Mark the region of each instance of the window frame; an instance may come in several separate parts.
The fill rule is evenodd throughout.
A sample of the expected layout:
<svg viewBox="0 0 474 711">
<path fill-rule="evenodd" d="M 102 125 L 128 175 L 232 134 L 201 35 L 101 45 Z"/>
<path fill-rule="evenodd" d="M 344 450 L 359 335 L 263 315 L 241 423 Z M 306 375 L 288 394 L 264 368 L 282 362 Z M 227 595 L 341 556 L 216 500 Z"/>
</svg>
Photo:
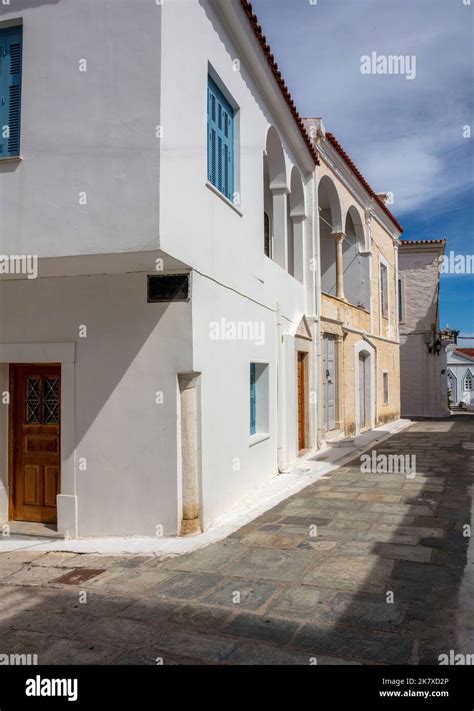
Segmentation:
<svg viewBox="0 0 474 711">
<path fill-rule="evenodd" d="M 379 268 L 380 301 L 381 307 L 381 314 L 382 318 L 388 319 L 389 312 L 388 299 L 388 267 L 384 262 L 380 261 Z"/>
<path fill-rule="evenodd" d="M 463 381 L 463 391 L 468 392 L 473 392 L 474 390 L 474 376 L 470 368 L 468 368 L 464 376 Z M 467 387 L 468 378 L 470 383 L 470 387 Z"/>
<path fill-rule="evenodd" d="M 390 402 L 390 389 L 389 370 L 382 370 L 382 391 L 383 405 L 388 405 Z"/>
<path fill-rule="evenodd" d="M 223 83 L 216 78 L 215 74 L 208 70 L 207 93 L 207 183 L 233 206 L 238 208 L 240 204 L 235 202 L 236 188 L 236 120 L 237 110 L 235 104 L 229 96 L 227 91 L 222 89 Z M 227 137 L 225 126 L 219 127 L 219 112 L 222 108 L 224 112 L 224 124 L 226 115 L 229 119 L 229 133 Z M 227 186 L 225 182 L 225 166 L 218 157 L 224 153 L 227 146 L 229 166 L 227 176 Z M 215 166 L 212 160 L 212 147 L 211 130 L 215 131 L 215 142 L 214 146 Z M 215 118 L 212 117 L 212 98 L 216 100 L 215 113 Z M 223 143 L 219 154 L 217 146 L 220 139 Z M 219 166 L 221 170 L 221 177 L 219 180 Z"/>
<path fill-rule="evenodd" d="M 11 86 L 18 86 L 17 103 L 18 103 L 16 124 L 15 127 L 18 133 L 17 142 L 14 150 L 9 149 L 9 143 L 12 139 L 12 134 L 9 114 L 11 109 L 9 97 L 5 103 L 5 110 L 6 124 L 0 119 L 0 161 L 21 159 L 21 129 L 22 107 L 23 65 L 23 25 L 21 21 L 14 24 L 0 24 L 0 35 L 3 39 L 2 44 L 5 49 L 4 59 L 8 57 L 8 66 L 11 67 L 11 60 L 9 54 L 5 53 L 8 45 L 8 37 L 12 35 L 16 36 L 20 47 L 19 52 L 19 71 L 14 73 L 18 80 L 11 80 L 12 74 L 5 75 L 4 82 L 4 86 L 0 75 L 0 94 L 4 91 L 9 95 Z M 9 135 L 4 136 L 5 129 L 8 129 Z M 7 67 L 7 62 L 4 62 L 4 66 Z"/>
<path fill-rule="evenodd" d="M 264 440 L 269 439 L 270 419 L 270 367 L 269 362 L 251 361 L 249 373 L 249 406 L 250 422 L 249 430 L 250 446 Z"/>
<path fill-rule="evenodd" d="M 398 286 L 398 323 L 405 323 L 405 315 L 406 317 L 405 308 L 405 281 L 404 276 L 398 274 L 397 288 Z"/>
</svg>

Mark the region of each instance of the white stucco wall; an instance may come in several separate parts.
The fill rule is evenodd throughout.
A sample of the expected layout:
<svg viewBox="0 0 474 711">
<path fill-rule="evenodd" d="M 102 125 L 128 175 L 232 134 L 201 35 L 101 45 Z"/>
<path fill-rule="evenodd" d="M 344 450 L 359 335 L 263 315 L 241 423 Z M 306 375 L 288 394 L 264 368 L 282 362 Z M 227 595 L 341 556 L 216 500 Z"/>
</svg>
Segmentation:
<svg viewBox="0 0 474 711">
<path fill-rule="evenodd" d="M 439 329 L 437 308 L 439 275 L 438 266 L 438 258 L 441 253 L 440 247 L 435 245 L 403 245 L 402 241 L 399 251 L 399 272 L 403 280 L 403 320 L 399 323 L 400 339 L 401 381 L 401 416 L 440 417 L 449 414 L 447 405 L 446 354 L 443 348 L 439 354 L 429 353 L 426 340 L 431 338 L 433 323 Z"/>
<path fill-rule="evenodd" d="M 191 309 L 188 303 L 164 304 L 146 304 L 146 274 L 135 274 L 17 281 L 0 284 L 1 342 L 6 343 L 75 343 L 75 393 L 68 393 L 63 402 L 65 407 L 70 407 L 73 396 L 76 434 L 74 447 L 79 536 L 154 534 L 160 524 L 166 534 L 177 534 L 178 519 L 177 373 L 192 370 L 191 327 Z M 0 463 L 2 484 L 7 487 L 7 472 L 3 457 Z M 7 408 L 2 408 L 2 452 L 5 446 L 5 420 Z M 80 325 L 87 325 L 87 338 L 79 338 Z M 87 471 L 80 471 L 80 458 L 87 459 Z M 163 404 L 156 404 L 156 391 L 163 393 Z"/>
<path fill-rule="evenodd" d="M 400 336 L 401 378 L 401 411 L 402 417 L 442 417 L 449 414 L 447 403 L 446 364 L 446 354 L 442 349 L 439 355 L 429 353 L 422 334 L 409 334 Z"/>
<path fill-rule="evenodd" d="M 140 0 L 45 0 L 41 2 L 0 4 L 0 22 L 23 20 L 23 60 L 21 128 L 21 161 L 1 161 L 0 166 L 0 254 L 28 253 L 43 256 L 81 255 L 124 251 L 141 251 L 158 248 L 159 162 L 160 143 L 156 136 L 156 126 L 160 124 L 161 4 Z M 87 206 L 79 203 L 80 192 L 87 192 Z M 80 60 L 87 60 L 87 71 L 79 71 Z"/>
<path fill-rule="evenodd" d="M 232 40 L 210 1 L 195 2 L 177 0 L 163 5 L 162 121 L 165 133 L 162 142 L 160 236 L 163 250 L 185 263 L 253 298 L 261 299 L 265 277 L 263 156 L 269 127 L 276 124 L 285 153 L 286 184 L 289 189 L 291 165 L 296 164 L 306 185 L 311 181 L 314 165 L 306 149 L 306 166 L 299 164 L 261 90 L 247 67 L 246 58 Z M 240 204 L 237 212 L 207 185 L 207 94 L 209 66 L 215 71 L 238 108 L 235 120 L 237 126 L 236 169 L 235 191 L 240 193 Z M 292 291 L 293 277 L 282 271 L 278 297 L 284 301 L 288 290 Z M 298 135 L 293 119 L 289 116 L 292 133 Z M 267 64 L 261 49 L 257 47 L 262 63 Z M 311 218 L 312 204 L 307 204 L 307 215 Z M 312 199 L 311 191 L 308 186 L 307 201 Z M 239 70 L 235 69 L 234 59 L 240 62 Z M 245 16 L 249 36 L 253 34 Z M 281 97 L 283 110 L 289 113 Z M 312 229 L 308 219 L 306 227 Z"/>
<path fill-rule="evenodd" d="M 203 525 L 207 526 L 240 498 L 277 473 L 276 424 L 276 411 L 277 343 L 274 311 L 251 301 L 203 277 L 195 276 L 193 286 L 193 317 L 194 369 L 201 374 L 202 477 Z M 269 363 L 269 423 L 268 438 L 250 447 L 250 362 Z M 223 318 L 228 322 L 258 323 L 264 338 L 254 340 L 211 340 L 209 327 L 213 321 L 218 322 Z"/>
</svg>

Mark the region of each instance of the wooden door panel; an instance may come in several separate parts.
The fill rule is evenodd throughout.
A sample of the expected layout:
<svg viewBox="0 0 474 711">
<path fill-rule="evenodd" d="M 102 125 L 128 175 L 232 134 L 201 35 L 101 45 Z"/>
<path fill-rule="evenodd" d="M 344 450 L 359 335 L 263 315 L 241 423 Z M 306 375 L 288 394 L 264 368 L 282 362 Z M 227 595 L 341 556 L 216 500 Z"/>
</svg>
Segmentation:
<svg viewBox="0 0 474 711">
<path fill-rule="evenodd" d="M 24 440 L 25 444 L 24 453 L 25 455 L 36 454 L 58 454 L 58 439 L 56 435 L 49 436 L 47 435 L 26 435 Z"/>
<path fill-rule="evenodd" d="M 11 365 L 11 377 L 12 409 L 10 441 L 12 448 L 10 481 L 12 490 L 11 517 L 16 520 L 33 521 L 55 523 L 57 519 L 56 498 L 60 490 L 60 365 Z"/>
<path fill-rule="evenodd" d="M 58 468 L 54 466 L 44 466 L 44 505 L 50 507 L 56 507 L 56 497 L 59 492 L 58 489 Z"/>
<path fill-rule="evenodd" d="M 40 505 L 40 470 L 39 466 L 33 465 L 26 465 L 24 468 L 24 504 L 36 506 Z"/>
</svg>

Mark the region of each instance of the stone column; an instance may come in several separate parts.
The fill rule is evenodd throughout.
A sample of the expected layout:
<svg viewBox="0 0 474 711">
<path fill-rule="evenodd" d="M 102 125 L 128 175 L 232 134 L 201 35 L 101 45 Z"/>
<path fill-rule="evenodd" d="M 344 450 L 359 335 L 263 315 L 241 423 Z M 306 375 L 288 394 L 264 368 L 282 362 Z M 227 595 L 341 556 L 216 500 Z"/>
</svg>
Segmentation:
<svg viewBox="0 0 474 711">
<path fill-rule="evenodd" d="M 332 233 L 334 238 L 336 242 L 336 296 L 340 299 L 345 300 L 344 292 L 343 277 L 344 266 L 343 265 L 343 243 L 345 235 L 341 232 L 336 233 Z"/>
<path fill-rule="evenodd" d="M 199 514 L 198 441 L 198 424 L 197 387 L 199 375 L 195 373 L 179 375 L 181 414 L 182 492 L 182 518 L 180 535 L 184 536 L 200 533 L 202 529 Z"/>
</svg>

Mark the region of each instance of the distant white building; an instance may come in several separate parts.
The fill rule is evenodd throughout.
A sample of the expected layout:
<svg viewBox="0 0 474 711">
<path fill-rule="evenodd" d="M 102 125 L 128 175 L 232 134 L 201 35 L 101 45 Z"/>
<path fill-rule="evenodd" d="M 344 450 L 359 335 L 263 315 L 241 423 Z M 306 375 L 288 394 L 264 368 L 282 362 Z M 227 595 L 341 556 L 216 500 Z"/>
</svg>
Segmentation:
<svg viewBox="0 0 474 711">
<path fill-rule="evenodd" d="M 401 371 L 401 417 L 441 417 L 449 415 L 447 391 L 445 342 L 439 329 L 439 261 L 445 250 L 445 240 L 421 240 L 401 241 L 399 251 L 398 298 Z"/>
<path fill-rule="evenodd" d="M 474 348 L 462 348 L 452 345 L 447 348 L 447 379 L 450 402 L 453 407 L 462 406 L 469 410 L 474 410 Z"/>
</svg>

